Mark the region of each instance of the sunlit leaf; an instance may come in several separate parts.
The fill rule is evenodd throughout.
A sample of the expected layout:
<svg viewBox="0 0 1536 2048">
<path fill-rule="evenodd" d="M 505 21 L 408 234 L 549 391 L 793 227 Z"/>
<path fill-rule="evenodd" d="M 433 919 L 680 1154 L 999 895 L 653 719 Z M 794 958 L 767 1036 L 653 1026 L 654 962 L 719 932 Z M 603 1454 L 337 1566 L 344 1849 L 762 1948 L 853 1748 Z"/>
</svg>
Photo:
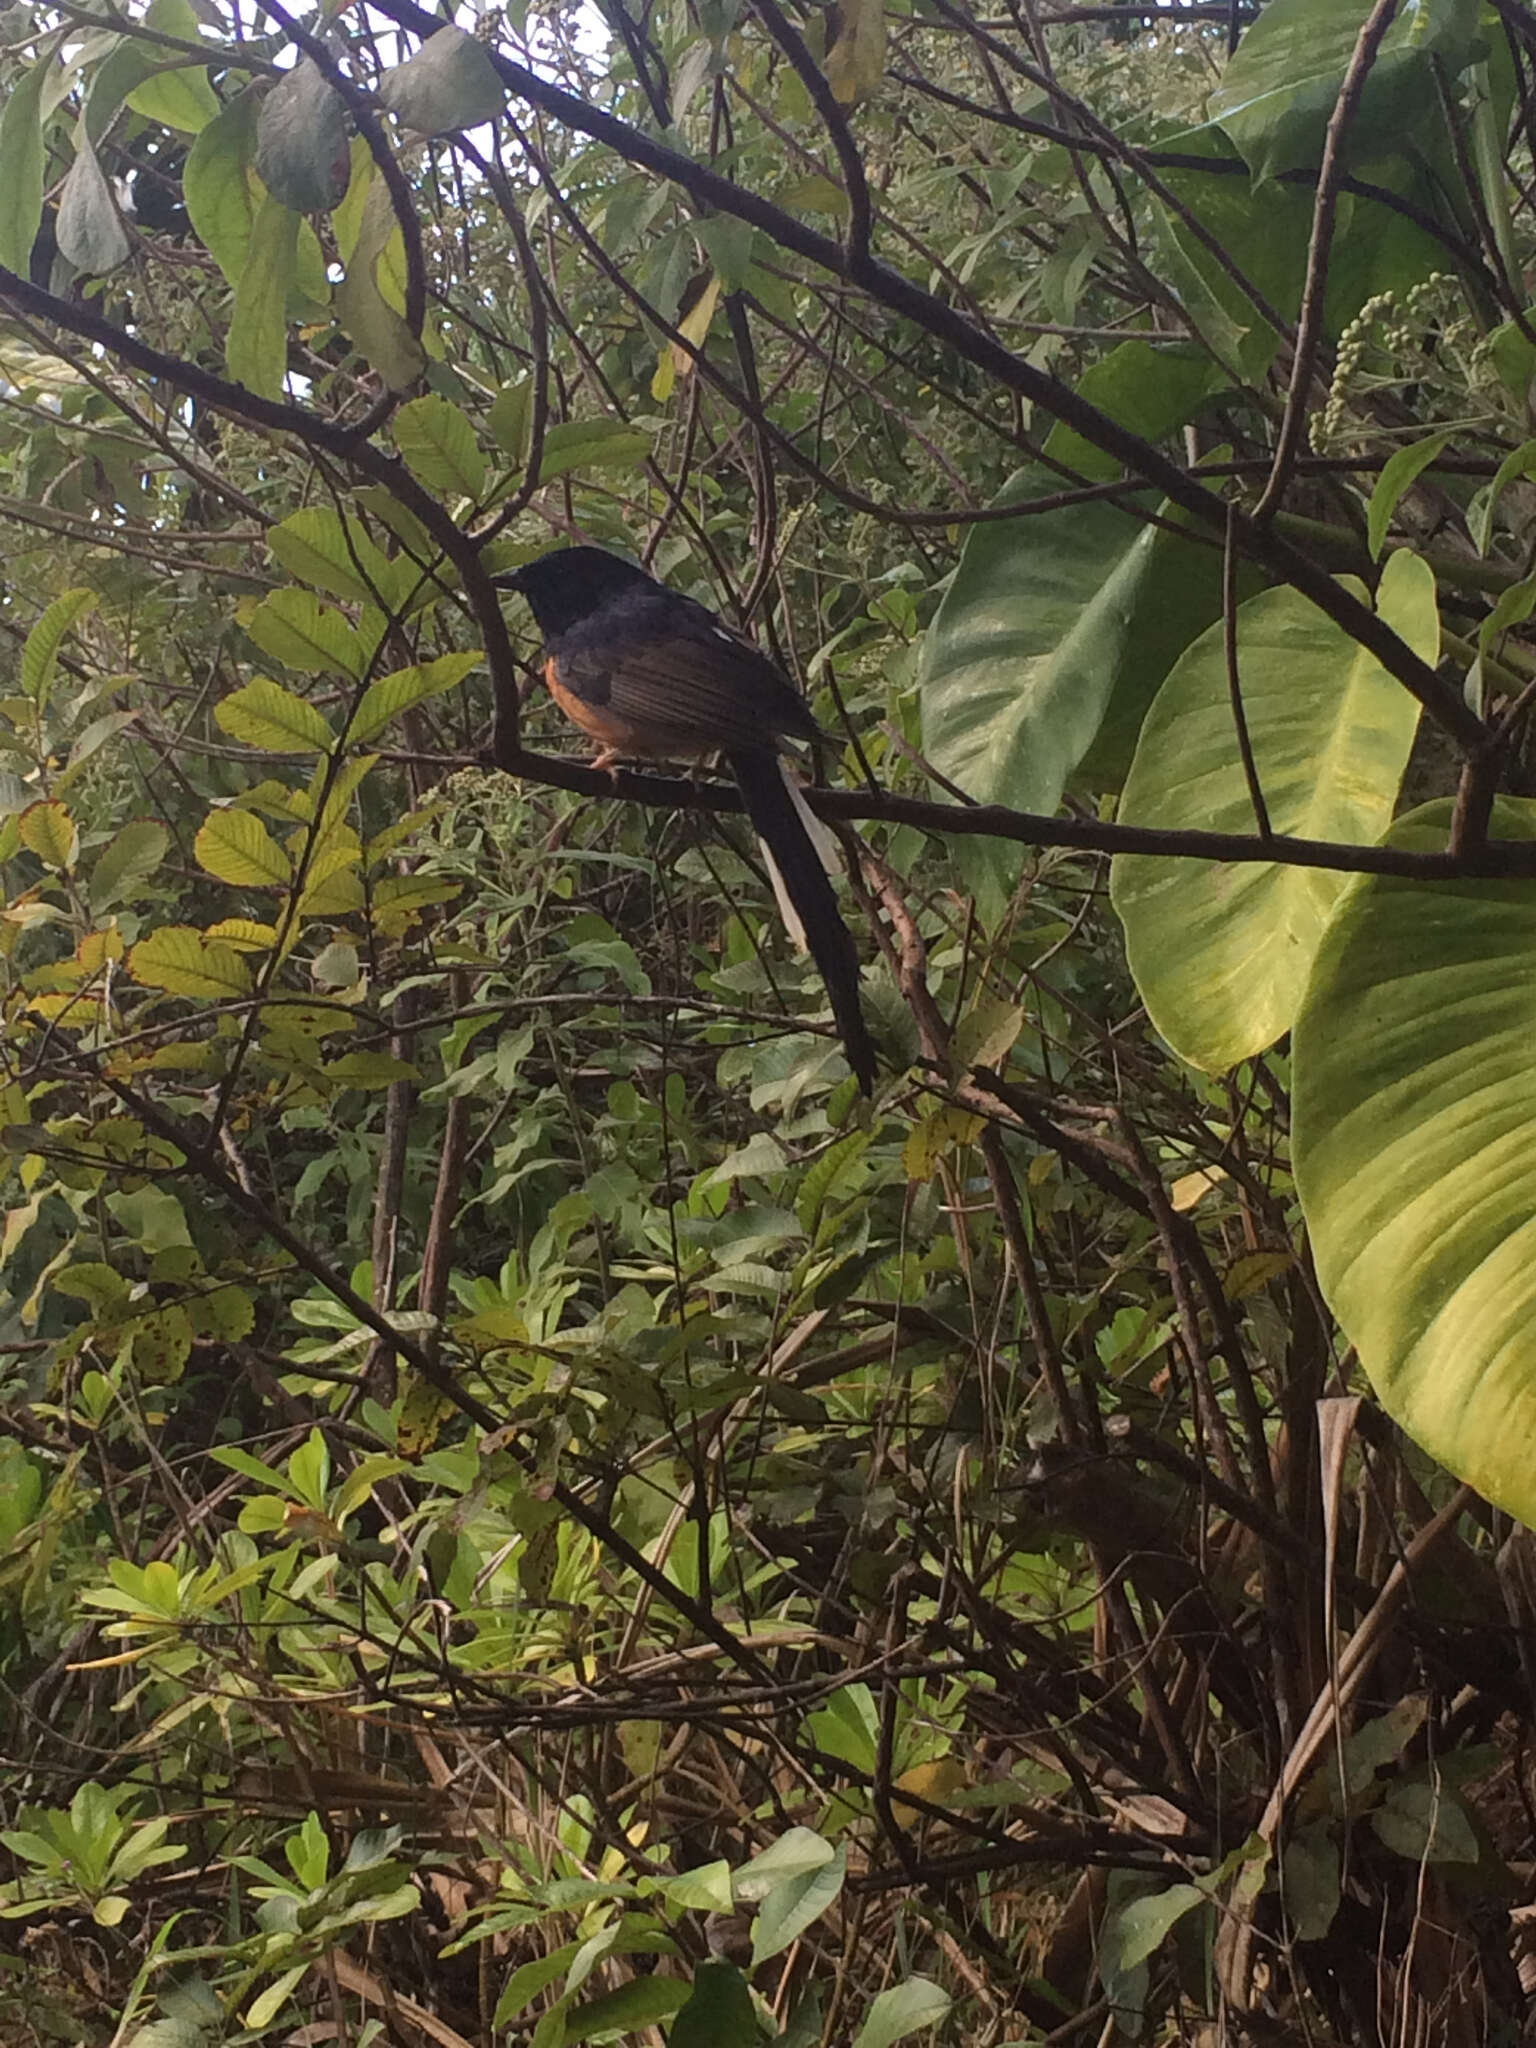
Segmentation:
<svg viewBox="0 0 1536 2048">
<path fill-rule="evenodd" d="M 197 833 L 194 850 L 199 863 L 218 880 L 243 887 L 282 887 L 292 876 L 289 857 L 252 812 L 225 808 L 211 813 Z"/>
</svg>

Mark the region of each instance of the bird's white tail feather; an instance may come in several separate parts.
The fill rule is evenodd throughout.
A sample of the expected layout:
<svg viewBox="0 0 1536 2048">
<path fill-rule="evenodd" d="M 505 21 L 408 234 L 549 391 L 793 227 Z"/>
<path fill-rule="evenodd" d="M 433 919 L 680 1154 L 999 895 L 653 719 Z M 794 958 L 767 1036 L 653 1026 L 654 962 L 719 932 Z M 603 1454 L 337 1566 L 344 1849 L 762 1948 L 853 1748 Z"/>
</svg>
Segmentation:
<svg viewBox="0 0 1536 2048">
<path fill-rule="evenodd" d="M 835 877 L 840 867 L 837 844 L 833 834 L 806 802 L 789 761 L 780 756 L 779 767 L 796 813 L 827 872 Z M 790 897 L 778 867 L 766 842 L 759 838 L 759 846 L 785 927 L 792 943 L 802 954 L 809 950 L 803 922 Z"/>
</svg>

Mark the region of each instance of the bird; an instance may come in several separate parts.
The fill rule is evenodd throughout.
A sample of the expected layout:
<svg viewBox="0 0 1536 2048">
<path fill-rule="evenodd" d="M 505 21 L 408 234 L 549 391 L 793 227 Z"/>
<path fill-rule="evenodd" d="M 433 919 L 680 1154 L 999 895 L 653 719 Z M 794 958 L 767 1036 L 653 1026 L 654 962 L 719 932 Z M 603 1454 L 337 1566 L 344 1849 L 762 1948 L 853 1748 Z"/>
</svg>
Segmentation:
<svg viewBox="0 0 1536 2048">
<path fill-rule="evenodd" d="M 717 754 L 724 759 L 764 847 L 792 933 L 802 935 L 824 980 L 848 1063 L 866 1097 L 874 1092 L 878 1062 L 861 1010 L 858 951 L 839 911 L 822 850 L 830 835 L 808 807 L 784 756 L 789 743 L 823 736 L 802 697 L 772 661 L 699 602 L 670 588 L 627 559 L 600 547 L 585 544 L 550 551 L 493 580 L 499 588 L 523 594 L 543 637 L 542 674 L 553 699 L 570 720 L 599 744 L 593 765 L 610 768 L 623 758 L 694 761 Z"/>
</svg>

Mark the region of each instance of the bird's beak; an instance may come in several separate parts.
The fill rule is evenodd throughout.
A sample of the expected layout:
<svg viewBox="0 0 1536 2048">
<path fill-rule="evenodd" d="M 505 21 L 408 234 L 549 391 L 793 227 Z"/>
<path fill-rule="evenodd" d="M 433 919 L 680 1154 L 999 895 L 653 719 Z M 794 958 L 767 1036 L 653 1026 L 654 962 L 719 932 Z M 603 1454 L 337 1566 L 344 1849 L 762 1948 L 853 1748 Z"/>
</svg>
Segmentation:
<svg viewBox="0 0 1536 2048">
<path fill-rule="evenodd" d="M 512 571 L 493 576 L 490 580 L 494 589 L 520 592 L 524 589 L 520 571 Z"/>
</svg>

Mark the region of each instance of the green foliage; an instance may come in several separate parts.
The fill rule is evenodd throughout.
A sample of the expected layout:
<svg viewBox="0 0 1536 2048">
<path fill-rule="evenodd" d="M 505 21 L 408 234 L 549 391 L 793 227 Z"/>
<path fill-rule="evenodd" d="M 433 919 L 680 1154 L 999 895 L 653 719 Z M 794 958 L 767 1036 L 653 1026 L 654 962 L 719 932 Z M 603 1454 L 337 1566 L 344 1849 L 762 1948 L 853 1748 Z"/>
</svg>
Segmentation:
<svg viewBox="0 0 1536 2048">
<path fill-rule="evenodd" d="M 1530 34 L 1516 9 L 1431 0 L 1399 7 L 1352 108 L 1339 95 L 1370 7 L 1281 0 L 1208 20 L 1044 8 L 1028 25 L 847 0 L 827 18 L 675 0 L 647 9 L 500 11 L 474 36 L 387 1 L 308 34 L 187 0 L 149 0 L 110 19 L 12 9 L 0 49 L 0 667 L 0 1678 L 16 1708 L 0 1808 L 0 2035 L 154 2048 L 338 2036 L 799 2048 L 1118 2037 L 1520 2037 L 1529 1559 L 1455 1479 L 1531 1521 L 1529 968 L 1532 424 Z M 867 1103 L 846 1070 L 816 971 L 780 934 L 757 850 L 697 761 L 597 777 L 568 757 L 525 614 L 488 581 L 570 537 L 621 549 L 752 636 L 806 687 L 882 1074 Z"/>
</svg>

